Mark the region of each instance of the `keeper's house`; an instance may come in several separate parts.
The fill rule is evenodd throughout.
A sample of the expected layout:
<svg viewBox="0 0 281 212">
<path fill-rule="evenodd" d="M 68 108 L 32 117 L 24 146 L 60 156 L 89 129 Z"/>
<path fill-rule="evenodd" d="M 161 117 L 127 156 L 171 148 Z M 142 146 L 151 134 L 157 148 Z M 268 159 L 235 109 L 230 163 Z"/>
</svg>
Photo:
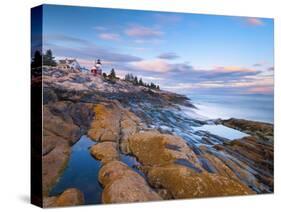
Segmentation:
<svg viewBox="0 0 281 212">
<path fill-rule="evenodd" d="M 77 61 L 76 59 L 67 59 L 67 58 L 63 60 L 58 60 L 57 66 L 59 69 L 68 70 L 81 70 L 81 66 L 80 65 Z"/>
</svg>

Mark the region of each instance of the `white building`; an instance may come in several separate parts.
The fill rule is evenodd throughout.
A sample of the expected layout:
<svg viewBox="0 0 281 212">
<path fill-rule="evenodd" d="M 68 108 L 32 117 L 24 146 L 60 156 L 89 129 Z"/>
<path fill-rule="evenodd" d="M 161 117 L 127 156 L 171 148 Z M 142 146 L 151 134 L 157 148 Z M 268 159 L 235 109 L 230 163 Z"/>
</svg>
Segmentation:
<svg viewBox="0 0 281 212">
<path fill-rule="evenodd" d="M 77 70 L 81 70 L 81 66 L 80 65 L 76 59 L 67 59 L 67 58 L 63 60 L 58 60 L 58 64 L 57 67 L 64 70 L 73 69 Z"/>
</svg>

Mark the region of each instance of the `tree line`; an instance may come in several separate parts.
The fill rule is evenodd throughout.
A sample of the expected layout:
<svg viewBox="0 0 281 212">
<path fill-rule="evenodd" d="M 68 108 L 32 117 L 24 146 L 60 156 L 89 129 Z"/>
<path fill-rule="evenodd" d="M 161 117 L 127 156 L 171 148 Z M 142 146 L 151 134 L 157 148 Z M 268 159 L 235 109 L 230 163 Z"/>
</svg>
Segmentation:
<svg viewBox="0 0 281 212">
<path fill-rule="evenodd" d="M 133 75 L 134 74 L 126 74 L 124 79 L 125 81 L 133 83 L 133 84 L 138 86 L 142 86 L 152 89 L 160 90 L 160 89 L 159 85 L 154 84 L 153 82 L 149 83 L 147 83 L 143 82 L 142 78 L 137 79 L 139 78 L 138 77 Z"/>
<path fill-rule="evenodd" d="M 41 51 L 37 50 L 36 50 L 32 59 L 31 66 L 33 68 L 43 67 L 42 66 L 42 65 L 51 66 L 56 66 L 57 64 L 53 55 L 52 51 L 49 49 L 47 50 L 46 51 L 44 55 L 44 52 L 42 56 Z"/>
<path fill-rule="evenodd" d="M 51 66 L 56 66 L 57 64 L 54 57 L 52 52 L 51 49 L 47 49 L 45 53 L 41 54 L 41 51 L 37 50 L 36 50 L 32 59 L 31 66 L 33 68 L 43 67 L 42 66 L 42 65 Z M 134 74 L 126 74 L 124 80 L 133 84 L 137 86 L 143 86 L 152 89 L 160 90 L 160 87 L 152 82 L 151 83 L 147 83 L 143 82 L 142 78 L 137 79 L 139 78 L 138 77 L 133 75 Z M 110 73 L 110 74 L 103 73 L 103 77 L 112 81 L 114 81 L 117 79 L 119 79 L 116 75 L 114 68 L 113 67 Z"/>
</svg>

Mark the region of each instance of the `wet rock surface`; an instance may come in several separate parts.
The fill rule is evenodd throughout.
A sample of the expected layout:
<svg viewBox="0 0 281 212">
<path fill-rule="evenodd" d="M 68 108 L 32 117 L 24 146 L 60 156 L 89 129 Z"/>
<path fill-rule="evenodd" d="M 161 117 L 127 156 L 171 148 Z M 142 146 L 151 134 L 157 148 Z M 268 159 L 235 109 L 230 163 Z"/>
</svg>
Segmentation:
<svg viewBox="0 0 281 212">
<path fill-rule="evenodd" d="M 120 203 L 133 202 L 152 201 L 161 200 L 162 198 L 153 190 L 149 186 L 144 178 L 135 172 L 131 169 L 125 164 L 119 161 L 113 161 L 108 163 L 102 167 L 99 173 L 99 180 L 102 184 L 104 186 L 104 190 L 102 196 L 102 203 Z"/>
<path fill-rule="evenodd" d="M 190 162 L 191 166 L 196 167 L 198 162 L 198 159 L 193 151 L 186 144 L 181 138 L 173 135 L 166 134 L 162 134 L 156 131 L 152 132 L 146 131 L 148 132 L 141 132 L 135 134 L 129 138 L 129 146 L 131 153 L 137 157 L 140 162 L 144 165 L 151 166 L 166 165 L 164 164 L 176 163 L 177 160 L 185 160 Z"/>
<path fill-rule="evenodd" d="M 106 163 L 114 160 L 118 160 L 119 158 L 119 154 L 117 148 L 117 144 L 113 142 L 101 142 L 103 143 L 99 143 L 92 146 L 90 151 L 93 156 L 99 160 L 100 160 L 104 163 Z"/>
<path fill-rule="evenodd" d="M 223 120 L 218 120 L 218 122 L 223 124 L 224 125 L 232 128 L 237 129 L 246 133 L 250 134 L 250 135 L 258 137 L 258 138 L 269 142 L 273 142 L 273 126 L 272 124 L 259 122 L 246 120 L 241 119 L 237 119 L 231 118 L 233 119 Z"/>
<path fill-rule="evenodd" d="M 72 188 L 65 190 L 62 194 L 56 197 L 48 197 L 44 199 L 43 207 L 60 207 L 64 206 L 64 207 L 68 206 L 72 206 L 83 205 L 84 203 L 84 197 L 82 192 L 77 189 L 73 188 Z"/>
<path fill-rule="evenodd" d="M 89 104 L 85 104 L 77 103 L 77 105 L 69 101 L 59 101 L 43 105 L 43 114 L 44 118 L 43 123 L 43 128 L 44 132 L 43 137 L 43 194 L 46 195 L 50 189 L 54 184 L 67 164 L 68 159 L 71 152 L 71 147 L 84 133 L 92 118 L 91 107 Z"/>
<path fill-rule="evenodd" d="M 236 195 L 240 195 L 253 194 L 254 192 L 246 186 L 238 181 L 235 181 L 229 178 L 220 175 L 207 173 L 206 172 L 200 173 L 197 172 L 192 169 L 183 166 L 170 164 L 172 165 L 166 165 L 164 166 L 151 168 L 148 174 L 148 178 L 150 183 L 156 187 L 163 188 L 167 190 L 171 194 L 174 199 L 188 198 L 207 197 L 219 196 Z"/>
<path fill-rule="evenodd" d="M 45 68 L 44 73 L 44 122 L 43 181 L 45 200 L 51 202 L 58 198 L 48 197 L 48 190 L 56 182 L 67 163 L 71 151 L 71 147 L 81 135 L 86 134 L 98 144 L 93 145 L 89 151 L 96 159 L 101 160 L 103 165 L 99 172 L 99 180 L 103 187 L 102 202 L 110 203 L 148 201 L 166 199 L 252 194 L 273 192 L 273 125 L 264 123 L 236 119 L 224 120 L 209 120 L 196 114 L 196 108 L 187 97 L 164 91 L 154 91 L 141 86 L 136 86 L 121 80 L 111 83 L 99 77 L 94 77 L 90 74 L 75 72 L 66 72 L 61 70 Z M 217 126 L 217 123 L 248 134 L 248 136 L 232 140 L 205 130 L 196 130 L 196 128 L 205 125 Z M 136 167 L 130 166 L 121 161 L 126 157 L 136 157 L 138 162 Z"/>
<path fill-rule="evenodd" d="M 216 170 L 212 165 L 207 166 L 202 164 L 194 152 L 186 144 L 182 139 L 176 136 L 164 134 L 160 134 L 159 132 L 145 132 L 136 134 L 130 138 L 130 148 L 132 152 L 146 168 L 149 182 L 154 187 L 164 189 L 175 199 L 180 198 L 202 197 L 213 196 L 235 195 L 252 194 L 253 192 L 245 185 L 236 180 L 236 181 L 218 174 L 214 174 L 214 172 L 211 168 L 207 169 L 206 167 L 211 167 Z"/>
<path fill-rule="evenodd" d="M 119 138 L 120 126 L 120 112 L 116 107 L 115 105 L 111 104 L 107 104 L 103 103 L 105 104 L 100 104 L 98 105 L 94 108 L 95 118 L 92 123 L 91 126 L 90 130 L 88 132 L 88 136 L 94 140 L 101 142 L 109 141 L 112 142 L 118 142 Z"/>
</svg>

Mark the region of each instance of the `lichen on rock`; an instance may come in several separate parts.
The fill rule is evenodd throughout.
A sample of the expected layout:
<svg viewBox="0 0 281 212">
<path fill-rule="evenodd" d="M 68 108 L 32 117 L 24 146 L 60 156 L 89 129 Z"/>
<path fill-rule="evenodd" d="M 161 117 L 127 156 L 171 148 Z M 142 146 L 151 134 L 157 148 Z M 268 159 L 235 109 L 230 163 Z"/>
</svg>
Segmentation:
<svg viewBox="0 0 281 212">
<path fill-rule="evenodd" d="M 99 180 L 104 187 L 104 190 L 102 194 L 102 203 L 124 203 L 133 202 L 152 201 L 161 200 L 162 198 L 154 191 L 150 187 L 147 183 L 145 179 L 137 173 L 132 170 L 125 164 L 119 161 L 113 161 L 104 165 L 101 169 L 99 173 Z"/>
<path fill-rule="evenodd" d="M 66 189 L 63 193 L 58 196 L 54 197 L 48 197 L 44 198 L 43 206 L 46 207 L 60 207 L 64 206 L 64 207 L 68 206 L 72 206 L 83 205 L 84 203 L 84 196 L 82 192 L 77 189 L 73 188 Z"/>
<path fill-rule="evenodd" d="M 116 106 L 117 105 L 103 103 L 105 104 L 98 104 L 98 105 L 94 107 L 95 118 L 92 122 L 91 126 L 88 132 L 88 136 L 94 140 L 100 142 L 108 141 L 113 142 L 118 142 L 120 135 L 119 136 L 120 128 L 120 120 L 121 116 L 120 112 Z"/>
<path fill-rule="evenodd" d="M 200 168 L 197 157 L 195 154 L 180 137 L 172 135 L 166 134 L 162 134 L 158 132 L 154 131 L 147 131 L 145 132 L 140 132 L 133 135 L 129 138 L 129 146 L 132 154 L 134 154 L 143 165 L 155 166 L 159 166 L 168 164 L 173 163 L 178 159 L 185 159 L 191 162 L 195 167 Z"/>
<path fill-rule="evenodd" d="M 113 160 L 118 160 L 119 158 L 119 153 L 117 149 L 117 144 L 114 142 L 101 142 L 103 143 L 98 143 L 94 145 L 91 147 L 90 151 L 92 155 L 93 156 L 99 160 L 100 160 L 104 163 L 106 163 Z"/>
<path fill-rule="evenodd" d="M 185 198 L 208 197 L 220 196 L 235 195 L 242 195 L 251 194 L 255 193 L 246 186 L 238 181 L 236 181 L 226 177 L 220 175 L 207 173 L 205 172 L 201 173 L 197 173 L 185 167 L 178 165 L 171 164 L 166 166 L 158 167 L 151 168 L 148 173 L 148 177 L 149 183 L 155 186 L 155 187 L 164 188 L 171 193 L 173 198 L 178 199 Z"/>
</svg>

